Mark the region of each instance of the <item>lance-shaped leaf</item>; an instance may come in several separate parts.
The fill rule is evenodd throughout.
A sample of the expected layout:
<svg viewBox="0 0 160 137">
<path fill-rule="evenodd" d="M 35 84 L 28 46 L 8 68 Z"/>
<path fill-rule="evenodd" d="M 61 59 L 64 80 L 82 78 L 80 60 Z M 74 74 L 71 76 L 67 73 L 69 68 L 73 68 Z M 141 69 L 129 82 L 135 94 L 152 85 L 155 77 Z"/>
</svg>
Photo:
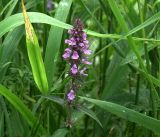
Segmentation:
<svg viewBox="0 0 160 137">
<path fill-rule="evenodd" d="M 88 98 L 86 97 L 79 97 L 81 98 L 96 105 L 97 106 L 98 106 L 106 111 L 116 115 L 119 117 L 123 118 L 129 121 L 134 122 L 146 128 L 151 130 L 157 134 L 160 134 L 160 128 L 159 130 L 160 124 L 160 120 L 155 119 L 151 117 L 145 115 L 133 110 L 120 105 L 113 103 L 100 100 Z"/>
<path fill-rule="evenodd" d="M 37 86 L 42 93 L 46 93 L 48 90 L 48 85 L 45 69 L 44 64 L 42 59 L 41 50 L 38 43 L 38 40 L 35 33 L 33 28 L 31 24 L 25 8 L 23 0 L 22 1 L 22 5 L 23 13 L 25 24 L 26 36 L 27 50 L 29 59 L 31 66 L 34 79 Z"/>
<path fill-rule="evenodd" d="M 52 81 L 54 76 L 56 64 L 55 65 L 55 61 L 54 63 L 56 55 L 60 52 L 58 52 L 61 44 L 63 32 L 63 29 L 55 26 L 52 26 L 49 33 L 47 45 L 45 55 L 44 65 L 45 63 L 46 72 L 48 80 L 49 87 L 51 87 L 53 82 Z M 59 6 L 56 12 L 55 17 L 55 18 L 64 22 L 65 22 L 69 13 L 72 2 L 72 0 L 61 0 L 59 4 Z"/>
</svg>

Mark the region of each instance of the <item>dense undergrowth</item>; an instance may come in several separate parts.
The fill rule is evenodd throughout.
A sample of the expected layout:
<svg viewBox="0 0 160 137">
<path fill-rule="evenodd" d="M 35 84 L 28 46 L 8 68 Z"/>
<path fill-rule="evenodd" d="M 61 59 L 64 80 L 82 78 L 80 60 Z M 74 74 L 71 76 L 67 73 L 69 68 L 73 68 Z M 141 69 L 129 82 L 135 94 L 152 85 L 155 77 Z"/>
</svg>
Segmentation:
<svg viewBox="0 0 160 137">
<path fill-rule="evenodd" d="M 0 98 L 0 137 L 160 137 L 160 92 L 160 51 L 159 47 L 160 41 L 159 21 L 160 17 L 160 0 L 60 0 L 25 0 L 23 5 L 23 0 L 0 0 Z M 84 25 L 84 33 L 80 28 L 79 33 L 88 34 L 82 38 L 87 44 L 86 37 L 89 41 L 89 50 L 87 49 L 88 55 L 91 49 L 91 54 L 86 58 L 93 63 L 87 62 L 83 64 L 89 64 L 84 71 L 86 76 L 80 79 L 79 75 L 83 69 L 77 67 L 82 61 L 80 60 L 85 51 L 81 49 L 74 49 L 74 56 L 70 57 L 72 51 L 68 48 L 67 55 L 63 55 L 69 43 L 71 49 L 74 44 L 69 41 L 65 43 L 65 39 L 69 39 L 68 30 L 73 29 L 75 19 L 80 19 Z M 76 88 L 76 93 L 68 91 L 71 86 Z M 74 39 L 81 37 L 75 34 Z M 65 60 L 71 57 L 73 60 L 67 61 Z"/>
</svg>

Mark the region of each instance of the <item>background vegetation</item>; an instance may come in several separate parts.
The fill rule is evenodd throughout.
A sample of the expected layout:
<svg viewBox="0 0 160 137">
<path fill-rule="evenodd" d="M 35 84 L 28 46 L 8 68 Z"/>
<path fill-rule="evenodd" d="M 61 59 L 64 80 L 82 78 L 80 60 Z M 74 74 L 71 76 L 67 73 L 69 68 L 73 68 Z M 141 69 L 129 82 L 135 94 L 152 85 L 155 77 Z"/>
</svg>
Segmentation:
<svg viewBox="0 0 160 137">
<path fill-rule="evenodd" d="M 159 96 L 160 88 L 160 56 L 159 41 L 160 33 L 159 27 L 160 11 L 160 0 L 60 0 L 25 0 L 25 7 L 21 5 L 21 0 L 0 0 L 0 95 L 0 137 L 96 137 L 160 137 L 160 100 Z M 67 128 L 65 123 L 68 113 L 64 98 L 70 78 L 66 76 L 68 70 L 67 63 L 62 59 L 62 55 L 67 45 L 63 41 L 68 38 L 67 29 L 72 28 L 73 23 L 76 18 L 80 18 L 83 22 L 85 26 L 85 30 L 88 35 L 92 52 L 90 59 L 93 63 L 88 69 L 89 76 L 83 79 L 79 92 L 79 96 L 77 102 L 72 111 L 73 128 Z M 27 14 L 25 11 L 26 6 Z"/>
</svg>

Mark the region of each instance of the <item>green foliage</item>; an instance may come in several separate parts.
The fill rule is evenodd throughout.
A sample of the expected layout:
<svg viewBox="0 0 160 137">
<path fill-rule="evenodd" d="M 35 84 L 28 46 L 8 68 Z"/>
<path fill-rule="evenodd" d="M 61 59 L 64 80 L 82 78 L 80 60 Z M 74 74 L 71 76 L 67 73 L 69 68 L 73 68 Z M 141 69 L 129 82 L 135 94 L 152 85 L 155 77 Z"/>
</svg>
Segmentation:
<svg viewBox="0 0 160 137">
<path fill-rule="evenodd" d="M 44 93 L 48 92 L 48 83 L 45 70 L 44 65 L 41 54 L 41 50 L 39 46 L 38 40 L 33 28 L 30 22 L 28 15 L 27 15 L 23 0 L 22 1 L 22 6 L 24 18 L 25 25 L 26 37 L 27 52 L 28 52 L 29 59 L 31 66 L 33 75 L 35 82 L 37 85 L 39 89 L 42 93 Z"/>
<path fill-rule="evenodd" d="M 48 40 L 46 48 L 45 59 L 45 66 L 48 80 L 49 84 L 49 86 L 50 88 L 53 81 L 54 73 L 56 73 L 55 66 L 55 59 L 56 55 L 58 55 L 61 43 L 61 41 L 63 33 L 63 29 L 55 26 L 52 26 L 49 33 Z M 72 0 L 64 0 L 59 3 L 59 6 L 55 15 L 55 19 L 57 19 L 61 21 L 66 22 L 66 19 L 68 15 L 72 2 Z"/>
<path fill-rule="evenodd" d="M 160 53 L 159 49 L 160 37 L 159 25 L 160 13 L 160 0 L 91 0 L 51 0 L 52 5 L 52 9 L 47 8 L 48 0 L 25 0 L 23 5 L 19 0 L 0 0 L 0 98 L 0 137 L 14 137 L 18 136 L 23 137 L 104 137 L 159 137 L 160 131 L 160 111 L 159 113 L 160 105 L 159 93 L 160 87 Z M 72 108 L 71 113 L 69 113 L 65 98 L 71 79 L 68 73 L 68 64 L 63 61 L 62 55 L 66 46 L 64 42 L 68 37 L 67 30 L 73 27 L 73 23 L 76 18 L 80 18 L 83 22 L 85 27 L 85 31 L 88 35 L 92 52 L 90 59 L 93 62 L 91 66 L 87 68 L 88 77 L 79 80 L 80 88 L 77 94 L 77 99 Z M 66 128 L 67 120 L 70 115 L 72 128 Z"/>
<path fill-rule="evenodd" d="M 33 127 L 34 125 L 35 127 L 36 122 L 36 118 L 33 116 L 31 112 L 23 103 L 17 96 L 12 93 L 7 89 L 3 86 L 1 84 L 0 87 L 0 94 L 4 96 L 14 107 L 18 110 L 27 121 L 29 124 L 29 125 Z M 39 128 L 39 133 L 42 133 L 43 131 L 42 126 L 40 130 Z"/>
<path fill-rule="evenodd" d="M 129 109 L 125 107 L 118 105 L 114 103 L 102 101 L 94 99 L 87 98 L 85 97 L 81 97 L 81 98 L 86 100 L 92 103 L 93 103 L 98 106 L 105 110 L 118 116 L 119 117 L 121 117 L 129 121 L 134 122 L 140 125 L 152 130 L 153 131 L 158 134 L 160 134 L 159 125 L 160 127 L 160 120 L 157 120 L 140 113 L 137 112 L 131 109 Z"/>
</svg>

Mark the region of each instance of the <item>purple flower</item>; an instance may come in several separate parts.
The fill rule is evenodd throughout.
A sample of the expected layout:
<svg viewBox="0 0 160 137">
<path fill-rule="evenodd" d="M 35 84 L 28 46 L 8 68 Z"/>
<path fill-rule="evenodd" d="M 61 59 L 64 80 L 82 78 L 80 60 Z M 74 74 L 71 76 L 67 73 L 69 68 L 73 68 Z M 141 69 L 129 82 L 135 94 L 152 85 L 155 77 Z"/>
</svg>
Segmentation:
<svg viewBox="0 0 160 137">
<path fill-rule="evenodd" d="M 68 59 L 70 56 L 72 51 L 68 48 L 66 49 L 65 50 L 65 51 L 63 55 L 64 60 L 65 59 Z"/>
<path fill-rule="evenodd" d="M 87 37 L 86 33 L 82 33 L 82 37 L 85 41 Z"/>
<path fill-rule="evenodd" d="M 83 42 L 86 46 L 87 44 L 88 46 L 89 42 L 88 40 L 84 40 Z"/>
<path fill-rule="evenodd" d="M 70 38 L 70 39 L 65 40 L 65 43 L 71 45 L 76 45 L 76 40 L 74 38 Z"/>
<path fill-rule="evenodd" d="M 69 101 L 73 101 L 75 98 L 75 94 L 74 90 L 71 89 L 69 93 L 67 94 L 67 98 Z"/>
<path fill-rule="evenodd" d="M 71 68 L 71 72 L 74 76 L 75 75 L 78 73 L 78 68 L 76 64 L 74 64 Z"/>
<path fill-rule="evenodd" d="M 68 35 L 69 34 L 73 35 L 75 31 L 73 30 L 75 29 L 69 29 L 68 31 Z"/>
<path fill-rule="evenodd" d="M 47 3 L 47 10 L 50 11 L 51 11 L 53 7 L 52 2 L 52 0 L 48 0 Z"/>
<path fill-rule="evenodd" d="M 80 48 L 81 47 L 84 47 L 85 46 L 84 43 L 79 43 Z"/>
<path fill-rule="evenodd" d="M 84 54 L 89 55 L 91 54 L 91 50 L 84 49 L 83 52 Z"/>
<path fill-rule="evenodd" d="M 78 52 L 76 51 L 74 51 L 72 57 L 72 59 L 76 59 L 75 60 L 79 58 Z"/>
<path fill-rule="evenodd" d="M 87 59 L 82 59 L 82 63 L 89 65 L 93 64 L 92 63 L 86 60 Z"/>
</svg>

